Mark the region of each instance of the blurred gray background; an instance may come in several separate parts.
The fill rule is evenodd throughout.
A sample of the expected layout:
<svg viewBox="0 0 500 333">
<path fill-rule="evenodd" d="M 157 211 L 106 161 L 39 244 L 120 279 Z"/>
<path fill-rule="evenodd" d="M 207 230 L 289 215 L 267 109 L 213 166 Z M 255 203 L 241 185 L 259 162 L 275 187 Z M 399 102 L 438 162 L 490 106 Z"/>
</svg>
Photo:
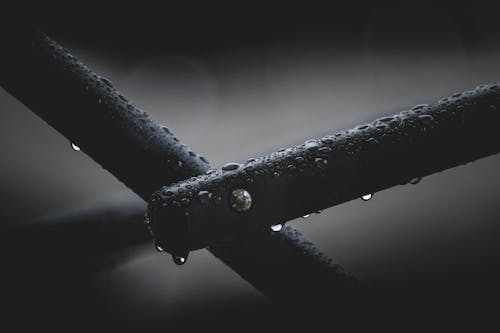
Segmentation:
<svg viewBox="0 0 500 333">
<path fill-rule="evenodd" d="M 421 5 L 376 8 L 367 12 L 353 35 L 340 28 L 298 29 L 263 42 L 244 40 L 198 52 L 171 49 L 136 52 L 131 42 L 130 49 L 107 47 L 63 34 L 58 40 L 93 70 L 110 79 L 119 90 L 156 119 L 170 128 L 183 142 L 218 166 L 231 161 L 239 162 L 328 133 L 339 131 L 418 104 L 432 102 L 455 92 L 473 88 L 477 85 L 500 80 L 500 40 L 492 22 L 473 12 L 467 20 L 479 38 L 472 38 L 464 32 L 461 18 L 440 9 Z M 371 284 L 412 279 L 431 280 L 437 276 L 470 270 L 481 272 L 497 265 L 500 213 L 498 203 L 500 156 L 493 156 L 425 178 L 417 185 L 400 186 L 374 194 L 370 201 L 355 200 L 290 223 L 326 253 L 334 257 L 363 282 Z M 134 194 L 86 155 L 72 150 L 68 141 L 4 91 L 0 89 L 1 216 L 3 223 L 14 223 L 112 196 L 125 202 L 139 200 Z M 150 320 L 159 317 L 180 320 L 193 311 L 213 306 L 253 305 L 267 307 L 269 302 L 252 287 L 205 250 L 193 252 L 185 266 L 176 266 L 169 256 L 156 252 L 151 244 L 125 263 L 96 275 L 95 280 L 101 291 L 102 299 L 120 318 L 132 312 Z"/>
</svg>

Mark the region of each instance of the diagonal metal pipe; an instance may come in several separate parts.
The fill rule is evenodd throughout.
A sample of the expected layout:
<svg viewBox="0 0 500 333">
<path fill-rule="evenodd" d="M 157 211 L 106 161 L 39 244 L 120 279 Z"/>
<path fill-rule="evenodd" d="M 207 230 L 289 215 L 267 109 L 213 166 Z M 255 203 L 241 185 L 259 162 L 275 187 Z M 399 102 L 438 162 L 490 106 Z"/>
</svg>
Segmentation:
<svg viewBox="0 0 500 333">
<path fill-rule="evenodd" d="M 75 144 L 145 200 L 160 186 L 205 173 L 210 167 L 207 160 L 187 148 L 166 128 L 157 123 L 114 88 L 111 82 L 91 71 L 65 49 L 42 33 L 28 29 L 17 34 L 4 33 L 4 45 L 0 63 L 2 87 Z M 265 294 L 279 300 L 288 295 L 292 286 L 303 286 L 293 296 L 311 298 L 318 297 L 331 291 L 342 291 L 353 285 L 353 278 L 325 256 L 293 232 L 276 235 L 267 231 L 256 230 L 240 239 L 210 249 L 217 257 L 236 271 L 245 279 Z"/>
</svg>

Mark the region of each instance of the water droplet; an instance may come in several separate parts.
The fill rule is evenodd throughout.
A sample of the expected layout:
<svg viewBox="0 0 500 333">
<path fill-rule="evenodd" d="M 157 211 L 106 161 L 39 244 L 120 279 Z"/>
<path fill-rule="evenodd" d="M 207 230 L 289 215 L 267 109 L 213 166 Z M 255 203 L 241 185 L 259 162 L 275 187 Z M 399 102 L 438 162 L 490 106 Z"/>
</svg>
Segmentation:
<svg viewBox="0 0 500 333">
<path fill-rule="evenodd" d="M 319 168 L 324 170 L 325 168 L 326 170 L 327 164 L 327 160 L 320 158 L 316 158 L 314 161 L 315 165 Z"/>
<path fill-rule="evenodd" d="M 287 149 L 285 148 L 280 148 L 279 147 L 278 152 L 283 152 Z"/>
<path fill-rule="evenodd" d="M 433 119 L 434 120 L 432 116 L 430 115 L 419 115 L 418 118 L 422 123 L 427 125 L 432 123 Z"/>
<path fill-rule="evenodd" d="M 252 199 L 250 193 L 244 189 L 239 188 L 232 191 L 230 199 L 230 203 L 232 208 L 238 212 L 244 212 L 249 210 L 252 204 Z"/>
<path fill-rule="evenodd" d="M 108 79 L 104 77 L 101 77 L 101 81 L 105 83 L 107 86 L 112 87 L 113 87 L 112 82 Z"/>
<path fill-rule="evenodd" d="M 322 210 L 319 210 L 315 211 L 315 214 L 319 214 L 323 211 Z"/>
<path fill-rule="evenodd" d="M 318 148 L 319 144 L 317 140 L 313 139 L 305 141 L 305 148 L 308 150 L 312 150 Z"/>
<path fill-rule="evenodd" d="M 424 108 L 428 106 L 428 104 L 417 104 L 419 105 L 415 105 L 412 109 L 413 110 L 418 110 Z"/>
<path fill-rule="evenodd" d="M 364 195 L 360 198 L 364 201 L 367 201 L 371 199 L 373 195 L 371 194 L 367 194 L 365 195 Z"/>
<path fill-rule="evenodd" d="M 155 243 L 155 247 L 158 252 L 164 252 L 165 250 L 163 246 L 159 243 Z"/>
<path fill-rule="evenodd" d="M 220 205 L 222 202 L 222 197 L 219 195 L 214 195 L 213 198 L 213 200 L 216 205 Z"/>
<path fill-rule="evenodd" d="M 79 151 L 81 150 L 80 147 L 73 143 L 71 143 L 71 146 L 74 151 Z"/>
<path fill-rule="evenodd" d="M 327 147 L 323 147 L 319 149 L 319 152 L 322 154 L 327 154 L 331 152 L 331 148 Z"/>
<path fill-rule="evenodd" d="M 206 191 L 200 191 L 199 190 L 198 195 L 200 199 L 201 203 L 205 205 L 211 203 L 213 195 L 210 192 Z"/>
<path fill-rule="evenodd" d="M 415 185 L 419 183 L 422 179 L 422 177 L 416 177 L 412 178 L 409 182 L 410 184 Z"/>
<path fill-rule="evenodd" d="M 200 155 L 199 157 L 201 161 L 207 164 L 209 164 L 209 162 L 204 156 Z"/>
<path fill-rule="evenodd" d="M 278 176 L 279 178 L 280 174 L 279 172 L 275 172 L 274 171 L 273 176 L 277 178 Z"/>
<path fill-rule="evenodd" d="M 309 218 L 310 214 L 305 214 L 307 215 L 303 215 L 302 218 L 305 219 Z"/>
<path fill-rule="evenodd" d="M 322 142 L 320 143 L 327 144 L 331 144 L 335 141 L 333 139 L 326 137 L 324 139 L 323 137 L 320 141 Z"/>
<path fill-rule="evenodd" d="M 387 117 L 379 119 L 380 122 L 384 122 L 385 123 L 389 122 L 393 120 L 393 117 Z"/>
<path fill-rule="evenodd" d="M 102 101 L 99 97 L 98 102 L 100 105 L 102 102 Z"/>
<path fill-rule="evenodd" d="M 240 166 L 240 164 L 231 162 L 230 163 L 226 163 L 222 168 L 223 171 L 230 171 L 238 169 Z"/>
<path fill-rule="evenodd" d="M 377 139 L 376 141 L 376 139 L 372 137 L 366 140 L 366 142 L 370 144 L 375 145 L 379 143 Z"/>
<path fill-rule="evenodd" d="M 297 163 L 302 163 L 304 160 L 304 158 L 299 156 L 300 157 L 296 157 L 295 160 Z"/>
<path fill-rule="evenodd" d="M 250 158 L 246 160 L 248 161 L 246 162 L 251 163 L 256 161 L 256 159 L 254 158 Z"/>
<path fill-rule="evenodd" d="M 282 224 L 277 224 L 273 225 L 270 227 L 272 231 L 277 232 L 281 231 L 283 226 Z"/>
<path fill-rule="evenodd" d="M 180 265 L 182 265 L 186 263 L 187 259 L 187 257 L 178 256 L 174 255 L 172 255 L 172 258 L 175 264 Z"/>
<path fill-rule="evenodd" d="M 163 190 L 162 193 L 163 195 L 168 196 L 172 196 L 173 194 L 173 192 L 169 190 Z"/>
<path fill-rule="evenodd" d="M 206 174 L 210 175 L 215 173 L 218 171 L 215 169 L 210 169 L 206 171 Z"/>
</svg>

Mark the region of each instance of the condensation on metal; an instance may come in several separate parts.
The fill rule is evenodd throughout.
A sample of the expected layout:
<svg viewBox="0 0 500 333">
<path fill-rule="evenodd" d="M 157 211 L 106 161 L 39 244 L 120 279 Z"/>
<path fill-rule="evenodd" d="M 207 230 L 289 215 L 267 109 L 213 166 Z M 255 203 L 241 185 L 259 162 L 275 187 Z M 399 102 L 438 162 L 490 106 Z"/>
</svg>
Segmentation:
<svg viewBox="0 0 500 333">
<path fill-rule="evenodd" d="M 176 220 L 168 222 L 185 231 L 186 247 L 192 249 L 204 247 L 213 242 L 226 241 L 257 228 L 266 228 L 356 198 L 371 198 L 373 193 L 399 184 L 418 183 L 414 180 L 500 151 L 500 89 L 498 84 L 481 85 L 474 90 L 450 96 L 430 105 L 418 105 L 412 108 L 342 132 L 316 139 L 307 140 L 304 144 L 279 151 L 263 157 L 251 159 L 237 168 L 216 171 L 165 187 L 155 192 L 149 204 L 150 225 L 156 237 L 167 242 L 172 236 L 171 230 L 162 228 L 164 221 L 161 216 L 178 216 Z M 243 213 L 233 210 L 230 203 L 232 191 L 238 188 L 247 190 L 252 199 L 252 208 Z M 207 193 L 210 200 L 199 200 L 199 192 Z M 213 221 L 208 229 L 206 219 Z"/>
</svg>

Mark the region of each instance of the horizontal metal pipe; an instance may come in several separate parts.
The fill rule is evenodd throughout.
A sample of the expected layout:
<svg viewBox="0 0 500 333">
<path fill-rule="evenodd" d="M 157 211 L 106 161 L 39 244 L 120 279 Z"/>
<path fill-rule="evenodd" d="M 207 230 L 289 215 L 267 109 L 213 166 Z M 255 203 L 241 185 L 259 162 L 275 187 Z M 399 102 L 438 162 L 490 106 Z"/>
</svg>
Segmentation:
<svg viewBox="0 0 500 333">
<path fill-rule="evenodd" d="M 14 34 L 3 30 L 3 48 L 0 56 L 1 86 L 70 140 L 145 200 L 160 186 L 205 173 L 210 167 L 205 158 L 194 153 L 184 145 L 165 127 L 159 125 L 133 103 L 116 90 L 108 79 L 101 77 L 93 72 L 62 47 L 42 33 L 34 33 L 30 29 Z M 241 239 L 211 250 L 217 257 L 236 271 L 246 280 L 267 295 L 286 295 L 290 285 L 280 282 L 286 280 L 291 284 L 298 285 L 305 281 L 319 281 L 335 285 L 335 280 L 329 282 L 324 278 L 338 273 L 343 278 L 347 276 L 318 254 L 308 251 L 309 247 L 287 234 L 277 235 L 254 231 Z M 311 283 L 302 285 L 302 296 L 313 297 L 318 296 L 313 290 Z M 275 259 L 282 264 L 262 268 L 269 259 L 268 253 L 281 254 Z M 215 222 L 207 218 L 207 226 Z M 247 258 L 253 258 L 247 265 Z"/>
<path fill-rule="evenodd" d="M 152 197 L 149 203 L 149 224 L 158 242 L 170 252 L 192 250 L 232 239 L 255 229 L 269 229 L 273 224 L 276 231 L 286 221 L 357 198 L 369 199 L 373 193 L 399 184 L 416 183 L 420 178 L 500 151 L 500 88 L 498 84 L 480 86 L 474 90 L 451 96 L 430 105 L 418 105 L 409 110 L 378 119 L 371 123 L 316 140 L 308 140 L 304 144 L 279 151 L 264 157 L 248 160 L 245 164 L 228 163 L 220 170 L 215 170 L 201 176 L 161 188 Z M 207 219 L 215 222 L 206 224 Z"/>
</svg>

